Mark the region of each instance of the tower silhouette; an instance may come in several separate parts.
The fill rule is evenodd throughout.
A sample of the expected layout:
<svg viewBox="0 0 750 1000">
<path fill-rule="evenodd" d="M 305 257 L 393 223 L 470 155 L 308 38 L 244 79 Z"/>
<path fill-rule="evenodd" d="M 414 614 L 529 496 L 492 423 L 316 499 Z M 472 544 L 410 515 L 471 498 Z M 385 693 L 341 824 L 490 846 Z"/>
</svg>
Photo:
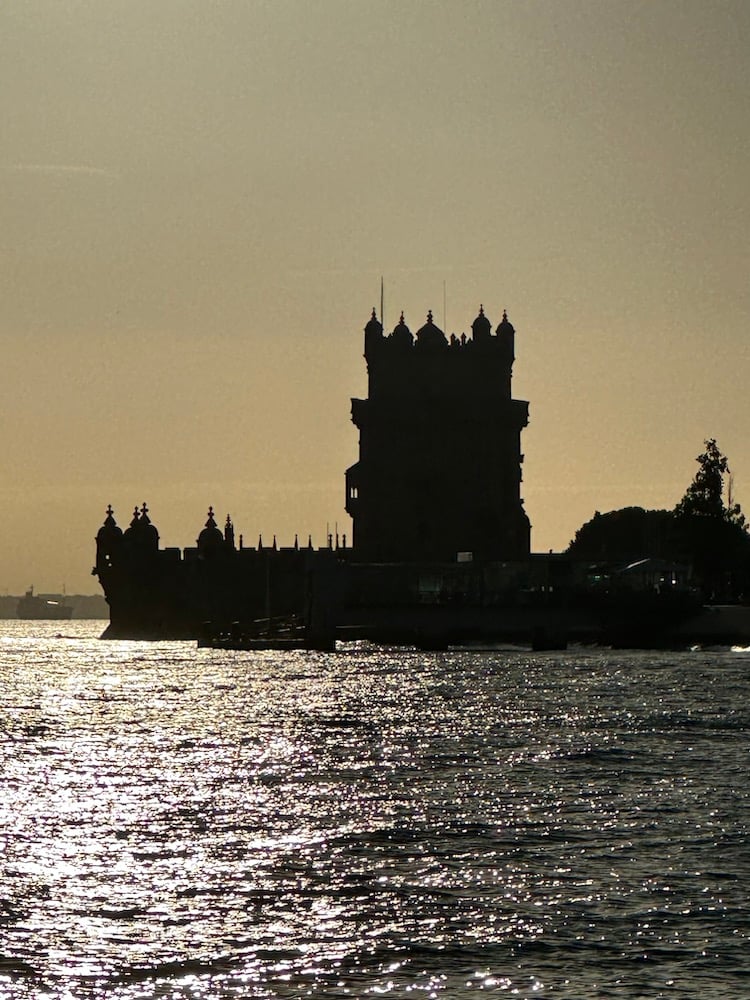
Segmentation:
<svg viewBox="0 0 750 1000">
<path fill-rule="evenodd" d="M 505 313 L 494 334 L 482 307 L 472 325 L 472 337 L 446 337 L 429 312 L 426 323 L 413 336 L 402 315 L 394 330 L 386 336 L 375 312 L 365 327 L 364 350 L 368 373 L 368 399 L 352 399 L 352 420 L 359 430 L 359 461 L 346 471 L 346 509 L 353 519 L 353 546 L 356 559 L 371 562 L 454 562 L 463 552 L 478 560 L 510 560 L 526 558 L 530 550 L 530 527 L 520 494 L 521 468 L 520 432 L 528 423 L 528 402 L 511 399 L 511 385 L 515 332 Z"/>
</svg>

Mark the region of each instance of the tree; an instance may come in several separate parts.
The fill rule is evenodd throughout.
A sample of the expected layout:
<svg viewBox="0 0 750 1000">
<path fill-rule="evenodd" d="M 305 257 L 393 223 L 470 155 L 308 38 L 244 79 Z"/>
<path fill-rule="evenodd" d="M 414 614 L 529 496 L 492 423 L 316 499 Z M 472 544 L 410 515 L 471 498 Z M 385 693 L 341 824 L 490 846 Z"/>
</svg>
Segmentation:
<svg viewBox="0 0 750 1000">
<path fill-rule="evenodd" d="M 719 449 L 715 439 L 711 438 L 704 441 L 705 451 L 695 459 L 700 466 L 693 481 L 687 489 L 682 499 L 677 505 L 674 512 L 679 517 L 707 517 L 733 524 L 746 530 L 746 521 L 739 504 L 732 504 L 730 496 L 728 506 L 724 502 L 724 477 L 731 477 L 727 458 Z"/>
<path fill-rule="evenodd" d="M 696 458 L 699 469 L 682 499 L 675 508 L 674 513 L 685 558 L 689 559 L 708 599 L 731 599 L 746 591 L 750 577 L 750 540 L 745 517 L 739 504 L 733 503 L 730 495 L 724 503 L 724 480 L 730 476 L 728 460 L 719 449 L 715 439 L 706 439 L 704 452 Z"/>
</svg>

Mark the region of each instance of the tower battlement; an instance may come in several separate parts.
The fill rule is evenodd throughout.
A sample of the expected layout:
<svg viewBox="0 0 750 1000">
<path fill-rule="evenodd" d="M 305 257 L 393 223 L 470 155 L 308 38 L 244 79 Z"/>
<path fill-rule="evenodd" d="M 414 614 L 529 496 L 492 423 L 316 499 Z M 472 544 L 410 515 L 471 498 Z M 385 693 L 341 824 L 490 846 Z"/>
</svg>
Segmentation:
<svg viewBox="0 0 750 1000">
<path fill-rule="evenodd" d="M 490 322 L 481 306 L 479 314 L 472 324 L 472 336 L 447 335 L 435 324 L 432 313 L 428 313 L 426 323 L 413 335 L 406 323 L 403 314 L 391 333 L 385 334 L 374 312 L 365 329 L 365 355 L 368 371 L 368 395 L 371 400 L 382 393 L 390 396 L 423 394 L 430 395 L 457 392 L 510 397 L 515 333 L 506 313 L 494 333 Z"/>
</svg>

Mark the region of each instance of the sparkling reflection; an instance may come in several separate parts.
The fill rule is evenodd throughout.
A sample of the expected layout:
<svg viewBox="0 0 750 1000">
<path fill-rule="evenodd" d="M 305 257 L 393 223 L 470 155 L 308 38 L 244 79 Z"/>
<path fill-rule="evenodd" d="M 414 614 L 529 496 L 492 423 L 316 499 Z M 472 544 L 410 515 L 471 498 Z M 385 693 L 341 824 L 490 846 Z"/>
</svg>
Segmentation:
<svg viewBox="0 0 750 1000">
<path fill-rule="evenodd" d="M 70 638 L 8 622 L 0 647 L 3 758 L 0 998 L 144 997 L 461 996 L 478 993 L 583 997 L 657 995 L 661 988 L 687 998 L 726 992 L 750 972 L 746 949 L 747 661 L 738 656 L 617 654 L 583 650 L 536 656 L 518 652 L 430 654 L 360 648 L 336 654 L 225 654 L 179 644 L 99 643 L 89 625 L 70 623 Z"/>
</svg>

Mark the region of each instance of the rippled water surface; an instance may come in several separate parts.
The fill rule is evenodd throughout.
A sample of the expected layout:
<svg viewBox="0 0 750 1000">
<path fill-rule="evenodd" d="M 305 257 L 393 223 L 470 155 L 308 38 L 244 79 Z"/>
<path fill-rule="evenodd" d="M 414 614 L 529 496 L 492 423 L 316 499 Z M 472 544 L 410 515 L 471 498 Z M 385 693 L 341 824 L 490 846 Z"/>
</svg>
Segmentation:
<svg viewBox="0 0 750 1000">
<path fill-rule="evenodd" d="M 750 652 L 654 654 L 585 650 L 540 654 L 517 651 L 428 653 L 355 647 L 336 653 L 217 653 L 187 644 L 101 643 L 97 623 L 40 623 L 0 622 L 2 781 L 0 800 L 0 998 L 461 997 L 483 993 L 549 997 L 750 997 L 748 798 Z"/>
</svg>

